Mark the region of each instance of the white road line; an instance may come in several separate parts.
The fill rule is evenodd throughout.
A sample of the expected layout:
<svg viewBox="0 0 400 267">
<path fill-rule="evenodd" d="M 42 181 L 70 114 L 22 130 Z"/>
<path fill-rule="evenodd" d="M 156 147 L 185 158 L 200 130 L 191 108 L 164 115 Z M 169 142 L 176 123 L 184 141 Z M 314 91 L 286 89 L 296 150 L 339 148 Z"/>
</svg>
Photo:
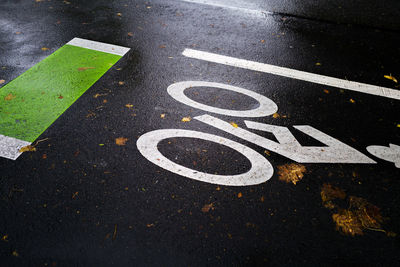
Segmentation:
<svg viewBox="0 0 400 267">
<path fill-rule="evenodd" d="M 339 88 L 354 91 L 400 100 L 400 90 L 396 90 L 388 88 L 362 83 L 355 82 L 336 78 L 312 73 L 297 70 L 268 64 L 245 60 L 227 56 L 190 49 L 185 49 L 182 54 L 187 57 L 236 67 L 267 73 L 315 83 Z"/>
<path fill-rule="evenodd" d="M 0 157 L 9 158 L 7 159 L 16 160 L 22 153 L 18 151 L 23 147 L 32 144 L 29 142 L 21 140 L 11 137 L 5 136 L 0 134 Z"/>
<path fill-rule="evenodd" d="M 181 1 L 191 3 L 205 5 L 216 7 L 219 7 L 233 10 L 240 11 L 247 13 L 258 15 L 262 15 L 263 16 L 267 14 L 273 14 L 272 12 L 264 11 L 239 7 L 232 6 L 228 5 L 221 4 L 211 0 L 183 0 Z"/>
<path fill-rule="evenodd" d="M 105 43 L 94 41 L 79 38 L 75 38 L 70 41 L 66 44 L 80 47 L 107 53 L 118 55 L 122 57 L 123 56 L 131 49 L 129 48 L 123 47 L 121 46 L 113 45 Z"/>
</svg>

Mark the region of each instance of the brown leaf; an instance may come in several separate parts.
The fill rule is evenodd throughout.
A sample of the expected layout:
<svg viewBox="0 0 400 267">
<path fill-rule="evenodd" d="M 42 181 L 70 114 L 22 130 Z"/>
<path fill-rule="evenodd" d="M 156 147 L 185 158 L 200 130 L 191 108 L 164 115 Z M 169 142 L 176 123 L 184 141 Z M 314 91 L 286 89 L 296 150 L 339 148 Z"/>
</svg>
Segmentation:
<svg viewBox="0 0 400 267">
<path fill-rule="evenodd" d="M 77 69 L 79 70 L 77 71 L 84 71 L 90 69 L 95 69 L 95 67 L 81 67 Z"/>
<path fill-rule="evenodd" d="M 61 95 L 59 95 L 58 99 L 62 99 L 65 98 Z"/>
<path fill-rule="evenodd" d="M 213 203 L 209 203 L 211 204 L 207 204 L 203 206 L 201 210 L 203 213 L 207 213 L 211 210 L 214 210 Z"/>
<path fill-rule="evenodd" d="M 337 230 L 349 235 L 355 236 L 356 235 L 363 235 L 362 226 L 361 222 L 359 221 L 357 217 L 352 211 L 340 209 L 338 213 L 332 215 L 332 219 L 336 224 L 336 228 Z"/>
<path fill-rule="evenodd" d="M 133 33 L 132 32 L 128 32 L 127 35 L 132 37 L 133 35 Z"/>
<path fill-rule="evenodd" d="M 22 153 L 23 152 L 35 152 L 36 150 L 36 148 L 35 147 L 31 145 L 28 145 L 23 147 L 18 151 Z"/>
<path fill-rule="evenodd" d="M 160 45 L 159 48 L 162 49 L 167 47 L 164 45 Z"/>
<path fill-rule="evenodd" d="M 121 146 L 125 145 L 128 140 L 128 138 L 120 137 L 115 139 L 115 143 L 120 146 Z"/>
<path fill-rule="evenodd" d="M 336 207 L 336 206 L 332 201 L 332 200 L 337 199 L 345 199 L 346 195 L 344 191 L 337 187 L 333 187 L 332 185 L 324 183 L 321 189 L 321 197 L 323 205 L 327 208 L 332 209 Z"/>
<path fill-rule="evenodd" d="M 118 84 L 120 85 L 124 85 L 126 83 L 122 81 L 119 81 Z"/>
<path fill-rule="evenodd" d="M 243 195 L 240 191 L 237 196 L 239 198 L 241 198 Z"/>
<path fill-rule="evenodd" d="M 350 196 L 349 202 L 350 202 L 350 209 L 354 211 L 361 223 L 364 228 L 371 228 L 380 229 L 381 227 L 381 223 L 383 222 L 383 218 L 380 213 L 380 209 L 366 200 L 362 198 L 353 196 Z"/>
<path fill-rule="evenodd" d="M 4 100 L 9 101 L 13 100 L 13 99 L 17 97 L 11 93 L 10 93 L 6 96 L 5 96 Z"/>
<path fill-rule="evenodd" d="M 279 180 L 289 183 L 291 182 L 295 184 L 302 179 L 306 170 L 305 166 L 300 164 L 292 163 L 291 164 L 287 164 L 283 165 L 277 167 L 278 169 Z"/>
</svg>

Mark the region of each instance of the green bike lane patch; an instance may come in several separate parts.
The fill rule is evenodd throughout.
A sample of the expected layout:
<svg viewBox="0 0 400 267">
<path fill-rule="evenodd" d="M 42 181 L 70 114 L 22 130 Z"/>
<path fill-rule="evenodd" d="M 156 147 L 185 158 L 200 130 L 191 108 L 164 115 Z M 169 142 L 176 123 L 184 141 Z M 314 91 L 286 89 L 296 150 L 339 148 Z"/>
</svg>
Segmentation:
<svg viewBox="0 0 400 267">
<path fill-rule="evenodd" d="M 20 149 L 32 143 L 67 109 L 88 89 L 108 71 L 116 62 L 128 52 L 128 48 L 78 38 L 74 39 L 0 89 L 0 156 L 15 160 L 21 154 Z"/>
</svg>

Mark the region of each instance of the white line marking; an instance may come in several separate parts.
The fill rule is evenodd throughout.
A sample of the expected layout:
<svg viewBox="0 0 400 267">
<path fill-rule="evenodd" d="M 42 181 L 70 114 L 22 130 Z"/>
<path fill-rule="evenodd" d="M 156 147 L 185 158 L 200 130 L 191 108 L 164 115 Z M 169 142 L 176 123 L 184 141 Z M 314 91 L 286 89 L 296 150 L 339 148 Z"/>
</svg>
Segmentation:
<svg viewBox="0 0 400 267">
<path fill-rule="evenodd" d="M 253 91 L 229 85 L 219 83 L 199 81 L 186 81 L 172 84 L 167 88 L 167 92 L 176 100 L 187 105 L 203 110 L 210 112 L 229 116 L 242 117 L 262 117 L 271 115 L 277 112 L 278 108 L 276 104 L 270 99 Z M 211 106 L 199 103 L 191 99 L 184 94 L 184 90 L 193 87 L 205 87 L 218 88 L 228 90 L 242 94 L 246 95 L 256 100 L 260 105 L 256 109 L 248 110 L 233 110 L 218 108 Z"/>
<path fill-rule="evenodd" d="M 0 157 L 9 158 L 7 159 L 16 160 L 22 153 L 18 151 L 23 147 L 32 144 L 29 142 L 21 140 L 11 137 L 5 136 L 0 134 Z"/>
<path fill-rule="evenodd" d="M 316 74 L 292 69 L 268 64 L 245 60 L 227 56 L 206 52 L 190 49 L 185 49 L 182 54 L 187 57 L 236 67 L 267 73 L 310 82 L 359 92 L 400 100 L 400 90 L 396 90 L 388 88 L 362 83 L 355 82 Z"/>
<path fill-rule="evenodd" d="M 273 174 L 273 168 L 269 161 L 262 155 L 250 148 L 234 141 L 215 135 L 196 131 L 177 129 L 163 129 L 144 133 L 137 141 L 137 147 L 140 153 L 147 159 L 160 167 L 177 174 L 196 180 L 215 184 L 233 186 L 244 186 L 260 184 L 271 178 Z M 170 160 L 160 153 L 157 147 L 157 144 L 164 139 L 173 138 L 178 138 L 181 137 L 186 137 L 210 141 L 222 145 L 227 146 L 237 151 L 247 158 L 251 163 L 251 169 L 245 173 L 234 175 L 221 175 L 205 173 L 182 166 Z"/>
<path fill-rule="evenodd" d="M 372 145 L 373 146 L 369 146 L 366 148 L 368 152 L 377 157 L 384 160 L 391 162 L 393 162 L 397 168 L 400 168 L 400 146 L 399 146 L 395 144 L 389 144 L 389 147 Z"/>
<path fill-rule="evenodd" d="M 273 14 L 272 12 L 264 11 L 239 7 L 231 6 L 218 3 L 214 2 L 216 1 L 204 0 L 183 0 L 181 1 L 191 3 L 205 5 L 216 7 L 219 7 L 233 10 L 240 11 L 248 13 L 257 15 L 261 15 L 263 16 L 267 14 Z"/>
<path fill-rule="evenodd" d="M 94 41 L 78 38 L 75 38 L 66 44 L 80 47 L 107 53 L 118 55 L 122 57 L 123 56 L 130 50 L 130 48 L 114 45 L 100 42 Z"/>
</svg>

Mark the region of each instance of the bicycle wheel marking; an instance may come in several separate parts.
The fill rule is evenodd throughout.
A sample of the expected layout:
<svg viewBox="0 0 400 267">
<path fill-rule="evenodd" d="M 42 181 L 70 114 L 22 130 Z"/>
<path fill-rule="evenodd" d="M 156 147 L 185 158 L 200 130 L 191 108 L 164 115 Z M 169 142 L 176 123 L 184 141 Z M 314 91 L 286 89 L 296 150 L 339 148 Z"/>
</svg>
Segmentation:
<svg viewBox="0 0 400 267">
<path fill-rule="evenodd" d="M 74 39 L 0 89 L 0 157 L 16 160 L 20 154 L 19 149 L 33 142 L 66 110 L 88 89 L 108 71 L 118 60 L 128 52 L 130 48 L 127 48 L 78 38 Z"/>
<path fill-rule="evenodd" d="M 211 134 L 196 131 L 176 129 L 164 129 L 162 130 L 156 130 L 143 134 L 137 141 L 137 148 L 142 155 L 151 162 L 171 172 L 196 180 L 214 184 L 234 186 L 246 186 L 260 184 L 270 179 L 273 174 L 273 168 L 269 161 L 263 156 L 249 147 L 223 137 Z M 157 147 L 158 143 L 163 140 L 169 138 L 178 138 L 181 137 L 186 137 L 205 140 L 229 147 L 237 151 L 246 157 L 251 163 L 251 169 L 246 173 L 234 175 L 220 175 L 205 173 L 188 168 L 178 164 L 170 160 L 160 153 Z"/>
</svg>

